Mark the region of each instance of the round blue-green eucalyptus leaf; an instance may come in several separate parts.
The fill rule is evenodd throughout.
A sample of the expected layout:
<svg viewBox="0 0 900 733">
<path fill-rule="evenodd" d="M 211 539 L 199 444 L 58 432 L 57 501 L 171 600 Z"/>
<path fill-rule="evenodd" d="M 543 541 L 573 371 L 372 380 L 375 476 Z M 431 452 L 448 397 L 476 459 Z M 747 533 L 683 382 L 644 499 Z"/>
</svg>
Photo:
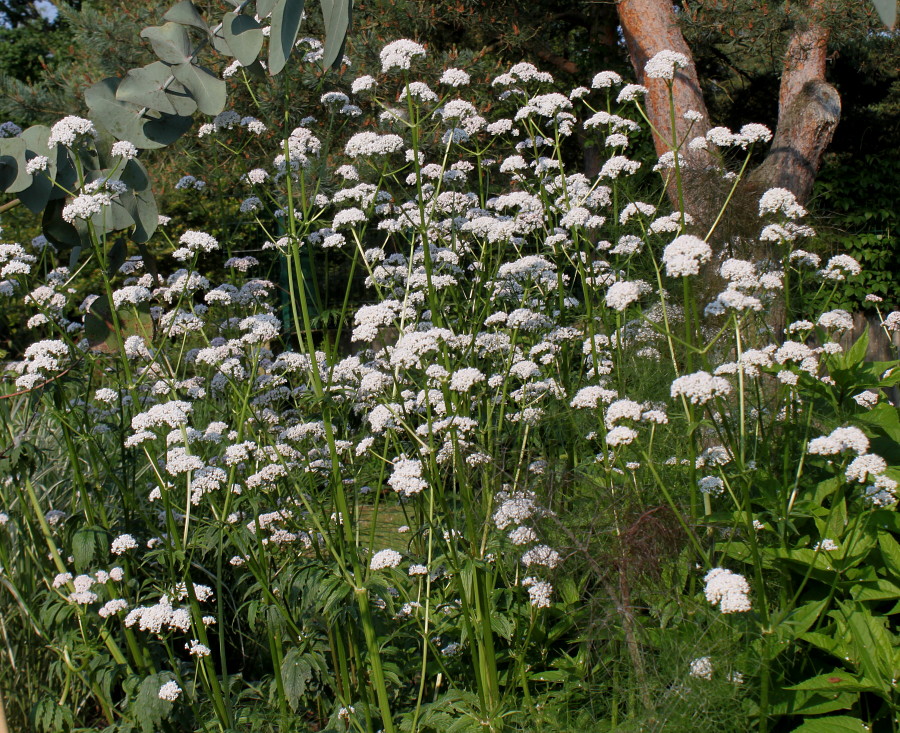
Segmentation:
<svg viewBox="0 0 900 733">
<path fill-rule="evenodd" d="M 304 0 L 278 0 L 271 14 L 271 28 L 269 40 L 268 62 L 269 72 L 272 76 L 277 75 L 284 67 L 291 53 L 299 31 L 303 16 Z"/>
<path fill-rule="evenodd" d="M 52 150 L 47 146 L 50 130 L 47 126 L 31 126 L 20 135 L 27 145 L 26 158 L 30 160 L 37 156 L 43 156 L 47 158 L 47 166 L 45 170 L 34 173 L 31 185 L 26 189 L 18 193 L 18 198 L 34 215 L 42 212 L 48 203 L 53 187 L 53 181 L 57 173 L 57 162 L 59 146 Z"/>
<path fill-rule="evenodd" d="M 325 16 L 326 30 L 326 37 L 322 62 L 324 67 L 337 66 L 342 58 L 350 25 L 352 6 L 352 0 L 322 0 L 323 14 L 327 6 L 330 6 Z"/>
<path fill-rule="evenodd" d="M 187 116 L 193 114 L 197 108 L 197 104 L 184 87 L 175 80 L 170 66 L 158 61 L 141 68 L 131 69 L 117 87 L 116 99 L 169 114 Z"/>
<path fill-rule="evenodd" d="M 85 99 L 91 111 L 93 119 L 119 140 L 128 140 L 141 149 L 156 149 L 164 147 L 176 141 L 189 129 L 192 123 L 192 118 L 187 116 L 169 115 L 157 112 L 147 113 L 143 108 L 131 103 L 117 100 L 115 94 L 119 80 L 115 78 L 107 78 L 85 90 Z"/>
<path fill-rule="evenodd" d="M 8 193 L 17 193 L 28 188 L 32 182 L 32 176 L 26 170 L 26 141 L 21 137 L 12 137 L 10 138 L 0 138 L 0 189 Z"/>
<path fill-rule="evenodd" d="M 127 163 L 120 176 L 121 180 L 129 186 L 129 198 L 123 198 L 123 204 L 127 207 L 134 222 L 134 229 L 129 237 L 134 241 L 142 243 L 148 241 L 158 226 L 158 208 L 151 187 L 151 182 L 146 170 L 141 162 L 133 158 Z"/>
<path fill-rule="evenodd" d="M 264 38 L 261 26 L 250 16 L 229 12 L 222 18 L 223 34 L 230 49 L 243 66 L 248 66 L 256 60 L 262 47 Z"/>
<path fill-rule="evenodd" d="M 226 85 L 224 81 L 207 69 L 193 64 L 186 63 L 173 66 L 172 71 L 178 81 L 182 83 L 194 98 L 201 113 L 211 115 L 217 115 L 224 109 L 226 102 Z"/>
<path fill-rule="evenodd" d="M 888 28 L 893 29 L 896 23 L 898 8 L 898 0 L 871 0 L 882 21 Z"/>
<path fill-rule="evenodd" d="M 56 199 L 49 202 L 43 213 L 41 226 L 42 232 L 49 242 L 55 246 L 62 249 L 79 248 L 83 243 L 87 245 L 90 241 L 85 221 L 76 220 L 77 224 L 71 224 L 62 219 L 62 211 L 65 205 L 65 199 Z"/>
<path fill-rule="evenodd" d="M 272 12 L 276 4 L 277 0 L 257 0 L 256 7 L 257 16 L 261 18 L 267 18 Z"/>
<path fill-rule="evenodd" d="M 209 34 L 209 27 L 193 3 L 189 0 L 182 0 L 168 10 L 163 16 L 164 20 L 196 28 Z"/>
<path fill-rule="evenodd" d="M 215 50 L 219 53 L 227 57 L 234 57 L 235 55 L 224 36 L 224 32 L 221 25 L 216 28 L 214 33 L 210 35 L 210 39 Z"/>
<path fill-rule="evenodd" d="M 140 36 L 149 40 L 157 57 L 166 63 L 175 64 L 188 62 L 192 57 L 193 46 L 186 30 L 182 25 L 172 22 L 168 22 L 160 26 L 150 26 L 141 31 Z"/>
</svg>

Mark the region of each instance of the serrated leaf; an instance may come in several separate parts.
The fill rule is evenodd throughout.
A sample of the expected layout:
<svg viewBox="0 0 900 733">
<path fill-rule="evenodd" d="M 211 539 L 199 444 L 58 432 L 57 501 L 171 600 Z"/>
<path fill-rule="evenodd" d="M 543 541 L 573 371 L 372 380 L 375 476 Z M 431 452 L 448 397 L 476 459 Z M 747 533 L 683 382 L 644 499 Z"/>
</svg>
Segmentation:
<svg viewBox="0 0 900 733">
<path fill-rule="evenodd" d="M 886 571 L 896 579 L 900 580 L 900 543 L 888 532 L 880 529 L 877 534 L 879 547 Z"/>
<path fill-rule="evenodd" d="M 869 730 L 859 719 L 846 716 L 829 716 L 829 717 L 809 719 L 798 727 L 794 729 L 793 733 L 865 733 Z"/>
<path fill-rule="evenodd" d="M 282 660 L 281 671 L 285 695 L 289 705 L 293 711 L 297 710 L 312 678 L 313 673 L 311 664 L 299 650 L 294 648 L 289 650 Z"/>
<path fill-rule="evenodd" d="M 129 70 L 125 78 L 121 81 L 116 90 L 116 100 L 127 102 L 171 115 L 189 116 L 196 111 L 198 105 L 182 84 L 175 80 L 170 66 L 160 62 L 154 62 L 144 67 Z"/>
<path fill-rule="evenodd" d="M 856 611 L 850 604 L 840 603 L 841 609 L 851 634 L 850 643 L 865 677 L 877 683 L 881 683 L 881 688 L 884 693 L 889 689 L 889 681 L 892 676 L 892 659 L 889 655 L 891 648 L 890 636 L 882 624 L 863 605 Z"/>
<path fill-rule="evenodd" d="M 303 16 L 304 0 L 278 0 L 271 14 L 271 29 L 269 39 L 268 64 L 269 74 L 273 76 L 278 74 L 284 67 L 291 53 L 299 31 Z"/>
<path fill-rule="evenodd" d="M 163 18 L 168 21 L 194 27 L 208 33 L 209 27 L 193 3 L 189 0 L 181 0 L 164 14 Z"/>
<path fill-rule="evenodd" d="M 344 50 L 349 30 L 352 11 L 352 0 L 322 0 L 322 7 L 326 25 L 326 37 L 322 63 L 325 68 L 338 66 Z"/>
<path fill-rule="evenodd" d="M 170 64 L 179 64 L 189 62 L 192 56 L 192 44 L 187 32 L 183 26 L 174 22 L 168 22 L 160 26 L 152 26 L 145 28 L 141 31 L 140 36 L 150 41 L 154 52 L 160 60 Z"/>
<path fill-rule="evenodd" d="M 800 683 L 786 688 L 788 690 L 851 692 L 878 691 L 879 689 L 874 683 L 845 671 L 837 669 L 830 673 L 815 676 Z"/>
<path fill-rule="evenodd" d="M 172 67 L 172 71 L 178 81 L 182 83 L 194 98 L 201 113 L 209 115 L 217 115 L 225 108 L 227 91 L 225 82 L 206 68 L 189 63 L 184 63 Z"/>
<path fill-rule="evenodd" d="M 171 673 L 164 672 L 148 676 L 142 680 L 135 697 L 130 706 L 130 712 L 140 726 L 143 733 L 153 733 L 160 728 L 163 721 L 167 719 L 173 708 L 173 704 L 159 698 L 159 688 L 173 678 Z"/>
<path fill-rule="evenodd" d="M 223 35 L 229 47 L 242 66 L 249 66 L 256 60 L 262 47 L 264 38 L 261 26 L 250 16 L 229 12 L 223 17 L 222 26 Z"/>
<path fill-rule="evenodd" d="M 95 556 L 97 545 L 97 532 L 94 528 L 84 527 L 75 532 L 72 538 L 72 552 L 76 569 L 81 572 L 91 564 Z"/>
</svg>

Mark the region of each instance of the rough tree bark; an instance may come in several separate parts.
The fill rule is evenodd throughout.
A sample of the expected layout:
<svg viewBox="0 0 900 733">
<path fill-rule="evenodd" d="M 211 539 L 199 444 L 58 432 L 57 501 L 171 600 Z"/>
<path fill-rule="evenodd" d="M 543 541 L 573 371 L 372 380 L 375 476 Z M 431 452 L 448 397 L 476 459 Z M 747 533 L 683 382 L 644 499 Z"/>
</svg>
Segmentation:
<svg viewBox="0 0 900 733">
<path fill-rule="evenodd" d="M 825 0 L 809 0 L 806 26 L 796 28 L 790 39 L 784 59 L 780 90 L 778 123 L 770 150 L 764 162 L 748 176 L 744 191 L 745 195 L 757 194 L 776 185 L 791 190 L 802 204 L 808 200 L 824 150 L 830 142 L 840 116 L 840 99 L 836 90 L 824 80 L 828 31 L 821 21 Z M 661 134 L 654 135 L 656 150 L 659 155 L 672 149 L 672 128 L 666 84 L 660 80 L 645 78 L 644 67 L 646 61 L 660 51 L 668 49 L 682 53 L 691 60 L 691 64 L 676 75 L 674 87 L 675 131 L 678 138 L 705 134 L 709 128 L 708 114 L 691 52 L 678 26 L 674 6 L 670 0 L 618 0 L 618 14 L 636 76 L 649 90 L 646 103 L 648 117 Z M 709 175 L 703 172 L 714 160 L 712 155 L 681 150 L 687 161 L 687 178 L 685 182 L 685 207 L 702 223 L 716 205 L 709 200 Z M 704 114 L 704 120 L 690 128 L 682 116 L 688 109 Z"/>
</svg>

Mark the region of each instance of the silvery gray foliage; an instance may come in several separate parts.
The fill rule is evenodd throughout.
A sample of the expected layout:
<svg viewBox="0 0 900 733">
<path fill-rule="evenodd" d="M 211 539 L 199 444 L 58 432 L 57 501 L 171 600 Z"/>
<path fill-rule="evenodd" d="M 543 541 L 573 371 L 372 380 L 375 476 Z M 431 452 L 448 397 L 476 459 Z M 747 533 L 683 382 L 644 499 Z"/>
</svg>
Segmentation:
<svg viewBox="0 0 900 733">
<path fill-rule="evenodd" d="M 163 25 L 145 27 L 142 33 L 159 60 L 128 72 L 124 78 L 107 77 L 87 89 L 84 96 L 92 119 L 66 117 L 51 129 L 39 124 L 24 131 L 5 129 L 0 137 L 0 191 L 13 195 L 34 214 L 41 214 L 43 235 L 53 244 L 72 250 L 72 260 L 76 260 L 81 247 L 88 245 L 87 229 L 89 220 L 100 235 L 127 230 L 133 243 L 146 243 L 157 227 L 158 212 L 147 171 L 135 155 L 121 156 L 121 142 L 128 142 L 132 149 L 158 149 L 173 144 L 190 129 L 195 112 L 216 116 L 226 107 L 227 85 L 217 74 L 199 63 L 199 53 L 210 49 L 237 62 L 251 73 L 276 75 L 284 68 L 290 56 L 304 16 L 304 0 L 229 0 L 235 9 L 225 14 L 221 22 L 212 28 L 191 0 L 182 0 L 165 12 Z M 91 217 L 68 217 L 63 214 L 72 199 L 66 192 L 74 189 L 80 167 L 88 180 L 121 181 L 120 190 Z M 350 21 L 352 0 L 320 0 L 327 28 L 322 65 L 334 65 L 342 56 Z M 260 60 L 266 26 L 269 31 L 267 62 Z"/>
</svg>

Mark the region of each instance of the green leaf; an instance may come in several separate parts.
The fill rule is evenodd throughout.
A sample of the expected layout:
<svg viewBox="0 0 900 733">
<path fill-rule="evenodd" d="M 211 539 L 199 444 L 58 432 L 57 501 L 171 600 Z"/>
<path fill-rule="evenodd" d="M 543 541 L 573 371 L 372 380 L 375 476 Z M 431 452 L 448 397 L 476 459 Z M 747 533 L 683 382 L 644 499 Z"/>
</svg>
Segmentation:
<svg viewBox="0 0 900 733">
<path fill-rule="evenodd" d="M 352 10 L 352 0 L 321 0 L 322 7 L 326 25 L 326 39 L 323 54 L 323 66 L 327 68 L 333 66 L 338 66 L 343 54 L 349 29 Z"/>
<path fill-rule="evenodd" d="M 877 534 L 879 547 L 886 571 L 892 575 L 894 579 L 900 580 L 900 543 L 888 532 L 880 529 Z"/>
<path fill-rule="evenodd" d="M 312 678 L 313 673 L 311 664 L 298 649 L 292 648 L 285 654 L 281 666 L 281 671 L 285 695 L 289 705 L 293 711 L 297 710 Z"/>
<path fill-rule="evenodd" d="M 264 38 L 261 26 L 252 18 L 246 15 L 229 12 L 222 19 L 224 37 L 229 47 L 242 66 L 249 66 L 256 60 L 262 47 Z"/>
<path fill-rule="evenodd" d="M 269 40 L 268 62 L 269 74 L 273 76 L 278 74 L 284 67 L 291 53 L 299 31 L 303 15 L 304 5 L 304 0 L 278 0 L 271 14 L 271 30 Z"/>
<path fill-rule="evenodd" d="M 820 617 L 828 603 L 828 598 L 809 602 L 795 608 L 774 630 L 779 640 L 792 642 L 798 639 L 803 634 L 807 632 Z M 787 649 L 789 645 L 785 644 L 781 647 Z"/>
<path fill-rule="evenodd" d="M 873 683 L 867 680 L 840 669 L 835 669 L 833 672 L 816 676 L 798 684 L 784 689 L 791 690 L 850 692 L 877 692 L 880 688 Z"/>
<path fill-rule="evenodd" d="M 193 121 L 190 117 L 155 112 L 142 114 L 142 108 L 134 104 L 117 100 L 115 94 L 119 81 L 115 78 L 108 78 L 88 88 L 85 92 L 85 100 L 91 111 L 91 117 L 119 140 L 127 140 L 133 143 L 136 147 L 146 149 L 156 149 L 164 147 L 176 141 L 189 129 Z"/>
<path fill-rule="evenodd" d="M 200 112 L 209 115 L 217 115 L 224 109 L 226 102 L 226 85 L 224 81 L 205 68 L 194 64 L 184 63 L 172 67 L 172 71 L 178 81 L 182 83 L 195 99 Z"/>
<path fill-rule="evenodd" d="M 869 339 L 869 329 L 867 325 L 863 332 L 853 345 L 844 353 L 843 360 L 845 368 L 850 368 L 862 364 L 868 351 Z"/>
<path fill-rule="evenodd" d="M 173 703 L 159 698 L 159 688 L 164 684 L 172 679 L 172 674 L 168 672 L 162 672 L 144 678 L 130 707 L 130 711 L 140 726 L 143 733 L 153 733 L 160 728 L 163 721 L 167 719 L 173 708 Z"/>
<path fill-rule="evenodd" d="M 72 540 L 72 552 L 76 569 L 81 572 L 91 564 L 95 556 L 96 549 L 100 543 L 98 533 L 95 528 L 87 527 L 83 527 L 74 533 Z"/>
<path fill-rule="evenodd" d="M 182 25 L 172 22 L 168 22 L 160 26 L 152 26 L 145 28 L 141 31 L 140 36 L 149 40 L 157 57 L 168 64 L 178 64 L 190 62 L 192 55 L 192 45 L 187 32 Z"/>
<path fill-rule="evenodd" d="M 26 172 L 26 141 L 21 137 L 12 137 L 10 138 L 0 138 L 0 189 L 8 193 L 17 193 L 28 188 L 32 182 L 32 176 Z"/>
<path fill-rule="evenodd" d="M 207 24 L 200 14 L 195 5 L 189 0 L 182 0 L 168 10 L 163 17 L 165 20 L 193 27 L 209 33 L 209 28 Z"/>
<path fill-rule="evenodd" d="M 149 108 L 166 114 L 188 116 L 196 112 L 197 104 L 182 84 L 175 80 L 170 66 L 160 62 L 154 62 L 144 67 L 129 70 L 125 78 L 121 81 L 116 90 L 116 99 L 123 102 L 129 102 L 136 105 Z"/>
<path fill-rule="evenodd" d="M 882 21 L 892 31 L 896 23 L 898 0 L 871 0 Z"/>
<path fill-rule="evenodd" d="M 893 670 L 892 648 L 890 636 L 880 620 L 873 617 L 868 609 L 860 605 L 857 610 L 847 603 L 840 603 L 841 609 L 851 634 L 852 657 L 856 658 L 865 676 L 871 680 L 882 683 L 880 688 L 884 694 L 890 690 L 889 680 L 892 678 Z"/>
<path fill-rule="evenodd" d="M 793 733 L 867 733 L 868 729 L 859 719 L 846 716 L 829 716 L 829 717 L 809 719 L 795 729 Z"/>
</svg>

